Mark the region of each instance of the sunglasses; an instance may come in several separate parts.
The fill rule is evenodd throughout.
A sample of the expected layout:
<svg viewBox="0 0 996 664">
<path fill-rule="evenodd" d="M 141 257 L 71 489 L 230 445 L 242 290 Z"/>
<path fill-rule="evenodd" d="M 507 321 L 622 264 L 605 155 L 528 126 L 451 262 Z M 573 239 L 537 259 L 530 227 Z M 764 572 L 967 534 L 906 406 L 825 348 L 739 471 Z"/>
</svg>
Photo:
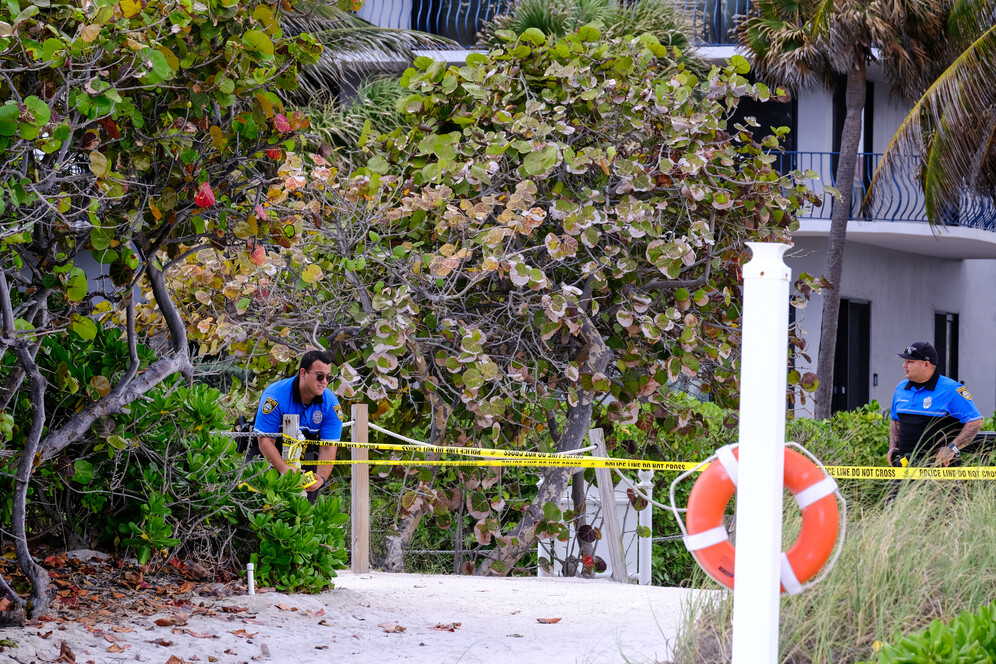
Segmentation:
<svg viewBox="0 0 996 664">
<path fill-rule="evenodd" d="M 325 382 L 331 379 L 331 374 L 328 374 L 320 372 L 314 372 L 310 370 L 304 370 L 308 373 L 313 373 L 315 376 L 317 381 L 321 383 L 321 382 Z"/>
<path fill-rule="evenodd" d="M 927 357 L 920 352 L 917 348 L 911 346 L 906 348 L 906 355 L 913 355 L 917 359 L 923 361 L 929 361 Z"/>
</svg>

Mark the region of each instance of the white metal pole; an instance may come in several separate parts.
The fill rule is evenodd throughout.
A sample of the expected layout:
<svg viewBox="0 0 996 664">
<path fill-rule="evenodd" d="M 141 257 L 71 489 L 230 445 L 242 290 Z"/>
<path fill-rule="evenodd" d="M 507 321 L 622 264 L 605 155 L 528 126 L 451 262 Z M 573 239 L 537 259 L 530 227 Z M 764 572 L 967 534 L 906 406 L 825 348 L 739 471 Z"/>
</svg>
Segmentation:
<svg viewBox="0 0 996 664">
<path fill-rule="evenodd" d="M 652 580 L 652 537 L 639 537 L 638 542 L 638 577 L 640 585 L 650 585 Z M 647 497 L 653 497 L 653 481 L 654 471 L 647 471 L 639 470 L 638 475 L 639 481 L 637 485 Z M 640 526 L 652 531 L 653 503 L 648 503 L 646 507 L 638 513 L 638 522 Z"/>
<path fill-rule="evenodd" d="M 743 268 L 744 296 L 740 399 L 739 448 L 733 626 L 733 664 L 776 664 L 778 660 L 779 578 L 781 544 L 788 335 L 789 284 L 792 272 L 781 259 L 790 244 L 748 242 L 753 258 Z"/>
</svg>

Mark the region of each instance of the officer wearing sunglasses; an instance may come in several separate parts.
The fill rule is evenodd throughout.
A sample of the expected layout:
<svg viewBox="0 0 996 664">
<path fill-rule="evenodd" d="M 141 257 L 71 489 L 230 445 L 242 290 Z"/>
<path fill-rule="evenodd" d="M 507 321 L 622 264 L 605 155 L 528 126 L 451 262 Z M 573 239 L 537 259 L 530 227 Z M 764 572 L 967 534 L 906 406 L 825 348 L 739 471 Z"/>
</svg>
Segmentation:
<svg viewBox="0 0 996 664">
<path fill-rule="evenodd" d="M 896 386 L 891 409 L 890 443 L 888 457 L 892 466 L 902 466 L 904 459 L 908 465 L 927 465 L 933 462 L 939 466 L 959 465 L 961 449 L 972 442 L 981 427 L 982 418 L 967 388 L 958 382 L 940 374 L 937 368 L 938 357 L 935 348 L 928 342 L 915 342 L 896 355 L 904 359 L 905 379 Z"/>
<path fill-rule="evenodd" d="M 297 375 L 276 382 L 267 387 L 260 399 L 255 421 L 257 444 L 249 455 L 262 455 L 281 475 L 291 469 L 282 457 L 282 421 L 285 414 L 299 415 L 299 427 L 306 440 L 339 441 L 344 420 L 342 409 L 337 398 L 327 386 L 331 378 L 331 359 L 325 351 L 315 350 L 304 353 Z M 329 476 L 332 466 L 302 465 L 302 470 L 315 473 L 315 483 L 307 487 L 309 501 L 314 502 Z M 334 460 L 338 447 L 310 445 L 306 448 L 304 460 Z"/>
</svg>

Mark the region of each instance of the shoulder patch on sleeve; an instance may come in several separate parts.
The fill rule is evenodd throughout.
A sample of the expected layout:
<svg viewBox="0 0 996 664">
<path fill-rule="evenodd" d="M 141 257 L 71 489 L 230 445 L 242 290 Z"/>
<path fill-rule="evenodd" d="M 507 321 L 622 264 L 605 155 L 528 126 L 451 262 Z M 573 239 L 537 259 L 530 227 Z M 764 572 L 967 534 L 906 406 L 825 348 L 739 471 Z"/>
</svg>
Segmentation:
<svg viewBox="0 0 996 664">
<path fill-rule="evenodd" d="M 967 400 L 971 401 L 972 397 L 970 393 L 966 387 L 962 386 L 957 389 L 957 392 Z"/>
<path fill-rule="evenodd" d="M 272 412 L 278 405 L 277 401 L 271 397 L 267 397 L 262 407 L 262 411 L 264 414 L 268 414 Z"/>
<path fill-rule="evenodd" d="M 336 404 L 334 407 L 335 412 L 341 423 L 345 423 L 346 420 L 342 409 L 340 404 Z"/>
</svg>

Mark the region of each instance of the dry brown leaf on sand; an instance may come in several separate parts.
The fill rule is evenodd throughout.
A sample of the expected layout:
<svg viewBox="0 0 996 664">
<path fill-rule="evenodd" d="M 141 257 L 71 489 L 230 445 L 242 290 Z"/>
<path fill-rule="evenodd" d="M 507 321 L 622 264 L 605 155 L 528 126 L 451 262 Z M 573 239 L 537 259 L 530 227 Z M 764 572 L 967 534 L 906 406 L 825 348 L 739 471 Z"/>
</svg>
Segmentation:
<svg viewBox="0 0 996 664">
<path fill-rule="evenodd" d="M 130 645 L 126 644 L 123 646 L 117 643 L 112 643 L 112 645 L 106 649 L 107 652 L 114 653 L 120 653 L 131 647 Z"/>
<path fill-rule="evenodd" d="M 563 619 L 559 617 L 557 618 L 537 618 L 537 621 L 542 624 L 554 624 L 559 622 Z"/>
<path fill-rule="evenodd" d="M 458 622 L 446 624 L 438 624 L 431 628 L 434 631 L 443 631 L 454 632 L 456 628 L 460 627 L 462 623 Z"/>
<path fill-rule="evenodd" d="M 379 625 L 385 632 L 390 633 L 399 633 L 404 632 L 406 628 L 402 626 L 392 623 L 386 623 L 380 623 Z"/>
</svg>

